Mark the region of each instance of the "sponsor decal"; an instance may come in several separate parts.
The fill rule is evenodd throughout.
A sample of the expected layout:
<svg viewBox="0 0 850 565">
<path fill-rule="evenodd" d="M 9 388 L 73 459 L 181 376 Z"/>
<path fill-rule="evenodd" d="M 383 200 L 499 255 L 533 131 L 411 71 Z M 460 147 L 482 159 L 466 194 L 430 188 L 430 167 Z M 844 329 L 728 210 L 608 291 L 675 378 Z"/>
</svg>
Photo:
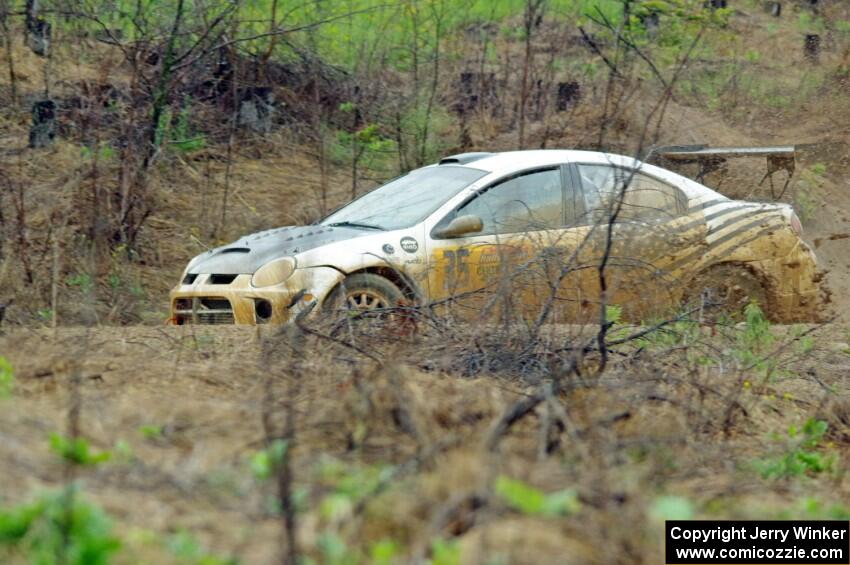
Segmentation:
<svg viewBox="0 0 850 565">
<path fill-rule="evenodd" d="M 417 241 L 411 237 L 407 236 L 400 239 L 400 245 L 403 250 L 408 253 L 413 253 L 417 252 L 419 247 Z"/>
<path fill-rule="evenodd" d="M 387 254 L 392 254 L 396 253 L 394 248 L 391 244 L 387 243 L 382 246 L 382 250 Z"/>
<path fill-rule="evenodd" d="M 521 248 L 506 246 L 490 246 L 482 248 L 476 269 L 476 273 L 482 277 L 491 277 L 497 275 L 504 268 L 521 261 L 526 257 L 525 251 Z"/>
</svg>

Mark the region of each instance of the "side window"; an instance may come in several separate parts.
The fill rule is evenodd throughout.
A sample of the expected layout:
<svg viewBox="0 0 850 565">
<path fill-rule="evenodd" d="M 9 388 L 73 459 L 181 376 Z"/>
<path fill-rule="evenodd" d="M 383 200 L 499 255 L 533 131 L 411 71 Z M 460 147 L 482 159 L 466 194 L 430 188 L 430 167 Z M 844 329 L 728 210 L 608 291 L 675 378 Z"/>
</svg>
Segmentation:
<svg viewBox="0 0 850 565">
<path fill-rule="evenodd" d="M 619 173 L 625 172 L 620 169 L 605 165 L 577 165 L 585 199 L 585 214 L 584 223 L 590 223 L 606 216 L 612 199 L 628 178 Z"/>
<path fill-rule="evenodd" d="M 677 190 L 669 185 L 645 174 L 607 165 L 578 165 L 579 174 L 581 179 L 587 211 L 583 223 L 604 219 L 611 211 L 614 200 L 620 193 L 623 186 L 627 185 L 622 207 L 618 216 L 621 221 L 636 220 L 652 220 L 669 219 L 678 215 L 680 198 Z"/>
<path fill-rule="evenodd" d="M 663 182 L 642 173 L 635 173 L 628 189 L 625 204 L 629 204 L 633 209 L 634 214 L 643 219 L 669 219 L 677 216 L 679 212 L 679 198 L 677 189 Z"/>
<path fill-rule="evenodd" d="M 483 222 L 482 234 L 499 234 L 561 228 L 564 222 L 563 197 L 560 168 L 552 168 L 528 173 L 512 178 L 490 188 L 466 204 L 458 211 L 458 215 L 471 214 L 479 216 Z"/>
</svg>

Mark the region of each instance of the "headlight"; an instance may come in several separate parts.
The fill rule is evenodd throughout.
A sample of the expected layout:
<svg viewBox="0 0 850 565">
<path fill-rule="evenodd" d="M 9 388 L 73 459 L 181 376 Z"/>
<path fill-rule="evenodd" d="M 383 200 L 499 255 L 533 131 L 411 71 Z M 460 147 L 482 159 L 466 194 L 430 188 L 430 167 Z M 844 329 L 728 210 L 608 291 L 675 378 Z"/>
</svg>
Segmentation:
<svg viewBox="0 0 850 565">
<path fill-rule="evenodd" d="M 274 260 L 266 264 L 255 272 L 251 281 L 252 286 L 257 287 L 265 287 L 279 284 L 283 282 L 291 276 L 295 268 L 296 264 L 294 259 L 290 257 L 283 258 Z"/>
</svg>

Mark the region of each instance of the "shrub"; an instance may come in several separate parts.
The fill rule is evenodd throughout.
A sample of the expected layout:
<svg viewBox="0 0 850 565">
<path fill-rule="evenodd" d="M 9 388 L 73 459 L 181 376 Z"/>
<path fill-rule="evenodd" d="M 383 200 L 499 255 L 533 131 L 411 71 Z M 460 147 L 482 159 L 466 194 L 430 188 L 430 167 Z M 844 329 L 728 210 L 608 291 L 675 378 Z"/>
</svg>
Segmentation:
<svg viewBox="0 0 850 565">
<path fill-rule="evenodd" d="M 254 454 L 250 460 L 250 467 L 256 479 L 261 480 L 265 480 L 271 477 L 274 472 L 283 461 L 287 451 L 287 444 L 284 440 L 277 439 L 272 442 L 269 447 Z"/>
<path fill-rule="evenodd" d="M 120 547 L 120 541 L 111 534 L 111 522 L 100 508 L 83 500 L 75 486 L 71 485 L 62 491 L 42 494 L 31 501 L 9 508 L 0 509 L 0 555 L 6 552 L 7 556 L 14 554 L 22 555 L 28 563 L 40 564 L 63 563 L 70 565 L 96 565 L 109 563 L 111 557 Z"/>
<path fill-rule="evenodd" d="M 80 465 L 87 466 L 92 466 L 106 461 L 110 459 L 111 455 L 110 451 L 105 451 L 97 453 L 91 450 L 87 441 L 83 438 L 78 437 L 74 438 L 67 438 L 58 434 L 54 433 L 50 435 L 50 449 L 56 454 L 67 461 Z"/>
<path fill-rule="evenodd" d="M 823 454 L 817 451 L 822 439 L 828 428 L 827 422 L 809 417 L 799 431 L 795 426 L 790 426 L 786 433 L 784 454 L 759 461 L 755 466 L 764 478 L 785 478 L 816 474 L 833 470 L 835 461 L 833 456 Z"/>
</svg>

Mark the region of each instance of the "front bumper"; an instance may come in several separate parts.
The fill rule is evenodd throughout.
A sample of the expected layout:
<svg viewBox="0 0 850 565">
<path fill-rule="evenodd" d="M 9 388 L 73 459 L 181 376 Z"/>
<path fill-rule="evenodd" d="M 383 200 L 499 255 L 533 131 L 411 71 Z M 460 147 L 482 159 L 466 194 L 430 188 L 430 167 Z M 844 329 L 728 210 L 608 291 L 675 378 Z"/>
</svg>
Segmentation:
<svg viewBox="0 0 850 565">
<path fill-rule="evenodd" d="M 235 324 L 242 325 L 286 323 L 311 303 L 320 303 L 338 282 L 342 280 L 342 273 L 332 268 L 324 267 L 298 270 L 284 283 L 266 288 L 254 288 L 251 284 L 251 274 L 242 274 L 226 282 L 220 282 L 221 277 L 208 274 L 200 274 L 190 283 L 183 281 L 170 292 L 170 322 L 176 325 L 195 324 Z"/>
</svg>

